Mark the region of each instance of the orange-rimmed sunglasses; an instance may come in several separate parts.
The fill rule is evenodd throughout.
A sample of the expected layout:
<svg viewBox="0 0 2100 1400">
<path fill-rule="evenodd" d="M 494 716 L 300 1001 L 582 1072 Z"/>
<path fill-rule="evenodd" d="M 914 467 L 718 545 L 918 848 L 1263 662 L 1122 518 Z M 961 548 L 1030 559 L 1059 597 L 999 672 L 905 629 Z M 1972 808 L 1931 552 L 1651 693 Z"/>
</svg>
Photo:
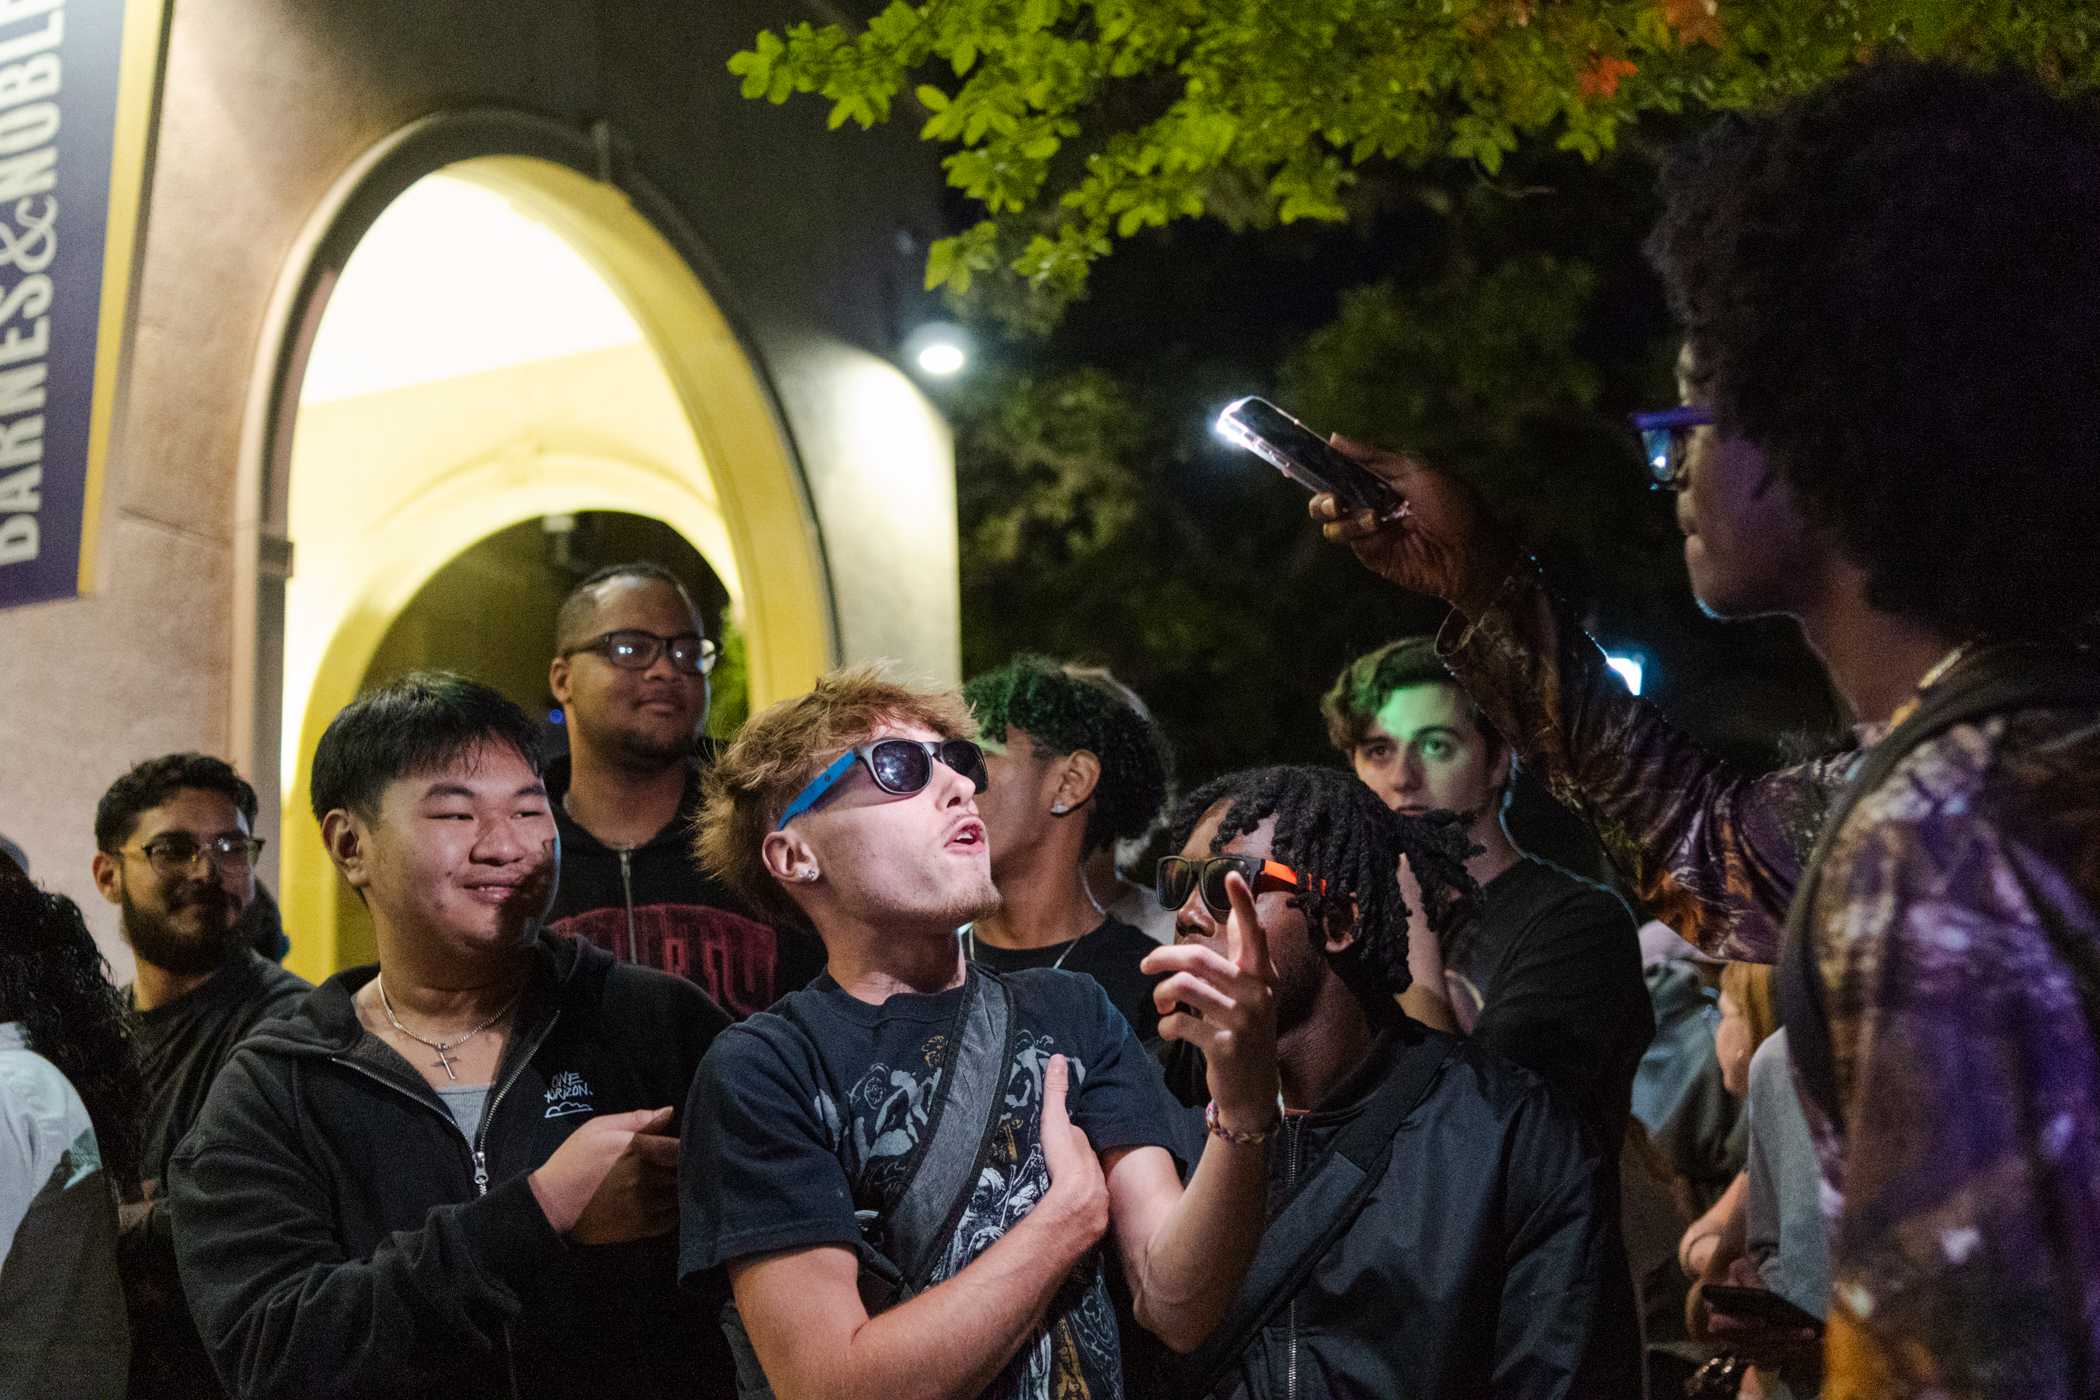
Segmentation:
<svg viewBox="0 0 2100 1400">
<path fill-rule="evenodd" d="M 1155 869 L 1155 892 L 1163 909 L 1178 910 L 1185 904 L 1192 890 L 1200 893 L 1206 907 L 1219 919 L 1228 918 L 1231 909 L 1224 879 L 1229 872 L 1238 870 L 1255 895 L 1267 891 L 1300 889 L 1304 883 L 1298 873 L 1276 861 L 1246 856 L 1221 855 L 1200 859 L 1178 856 L 1161 857 Z"/>
</svg>

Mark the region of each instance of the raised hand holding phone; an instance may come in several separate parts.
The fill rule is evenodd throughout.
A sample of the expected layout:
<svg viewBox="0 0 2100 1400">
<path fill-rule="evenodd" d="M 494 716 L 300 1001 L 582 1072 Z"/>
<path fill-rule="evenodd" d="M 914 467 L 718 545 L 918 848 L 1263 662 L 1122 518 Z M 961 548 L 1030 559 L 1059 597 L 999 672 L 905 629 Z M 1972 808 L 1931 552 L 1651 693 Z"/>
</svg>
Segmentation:
<svg viewBox="0 0 2100 1400">
<path fill-rule="evenodd" d="M 1403 454 L 1391 453 L 1337 436 L 1330 443 L 1332 450 L 1377 478 L 1406 503 L 1405 513 L 1387 518 L 1353 505 L 1334 492 L 1315 495 L 1307 511 L 1329 541 L 1347 544 L 1367 568 L 1403 588 L 1444 599 L 1470 616 L 1487 604 L 1516 563 L 1520 551 L 1495 520 L 1476 491 L 1460 479 Z"/>
<path fill-rule="evenodd" d="M 1406 502 L 1382 479 L 1333 447 L 1330 442 L 1267 400 L 1250 396 L 1236 400 L 1223 410 L 1213 427 L 1219 436 L 1265 461 L 1313 494 L 1333 493 L 1353 509 L 1367 511 L 1376 518 L 1391 520 L 1406 512 Z"/>
</svg>

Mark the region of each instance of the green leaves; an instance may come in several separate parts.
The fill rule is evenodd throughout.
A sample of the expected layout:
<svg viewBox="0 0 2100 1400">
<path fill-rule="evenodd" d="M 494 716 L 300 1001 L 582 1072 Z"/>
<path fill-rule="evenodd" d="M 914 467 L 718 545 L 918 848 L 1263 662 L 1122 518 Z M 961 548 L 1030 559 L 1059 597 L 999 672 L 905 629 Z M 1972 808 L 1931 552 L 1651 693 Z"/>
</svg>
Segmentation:
<svg viewBox="0 0 2100 1400">
<path fill-rule="evenodd" d="M 893 0 L 862 29 L 802 24 L 764 33 L 728 62 L 745 97 L 779 103 L 800 92 L 827 99 L 832 127 L 884 122 L 908 80 L 920 106 L 922 138 L 948 147 L 948 179 L 1012 231 L 1005 266 L 977 271 L 1020 280 L 1040 303 L 1032 319 L 1045 322 L 1085 289 L 1086 269 L 1115 243 L 1179 219 L 1216 215 L 1239 225 L 1346 220 L 1349 170 L 1374 163 L 1463 162 L 1493 177 L 1521 144 L 1533 140 L 1595 160 L 1614 149 L 1622 129 L 1646 113 L 1758 104 L 1814 84 L 1885 46 L 1979 63 L 2017 63 L 2073 90 L 2100 83 L 2100 6 L 2065 0 L 1554 0 L 1241 0 Z M 952 264 L 928 280 L 954 286 Z"/>
</svg>

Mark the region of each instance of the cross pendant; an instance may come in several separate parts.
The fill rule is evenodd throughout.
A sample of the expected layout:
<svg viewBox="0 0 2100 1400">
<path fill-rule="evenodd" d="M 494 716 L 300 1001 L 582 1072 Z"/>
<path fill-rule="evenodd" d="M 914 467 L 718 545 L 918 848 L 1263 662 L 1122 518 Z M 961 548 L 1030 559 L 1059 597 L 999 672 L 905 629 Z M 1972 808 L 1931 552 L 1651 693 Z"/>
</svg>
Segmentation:
<svg viewBox="0 0 2100 1400">
<path fill-rule="evenodd" d="M 443 1068 L 447 1074 L 449 1081 L 456 1082 L 457 1076 L 444 1049 L 436 1048 L 440 1058 L 436 1065 Z"/>
</svg>

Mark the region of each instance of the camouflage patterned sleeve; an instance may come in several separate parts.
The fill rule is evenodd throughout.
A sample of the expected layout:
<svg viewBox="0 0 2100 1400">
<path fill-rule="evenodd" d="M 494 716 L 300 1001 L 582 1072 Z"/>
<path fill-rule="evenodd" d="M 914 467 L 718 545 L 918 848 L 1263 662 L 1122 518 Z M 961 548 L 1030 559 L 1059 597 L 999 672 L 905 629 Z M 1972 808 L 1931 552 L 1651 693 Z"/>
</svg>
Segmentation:
<svg viewBox="0 0 2100 1400">
<path fill-rule="evenodd" d="M 2100 726 L 2080 734 L 2031 732 L 2006 745 L 2004 720 L 1962 727 L 1922 747 L 1858 809 L 1829 853 L 1814 915 L 1844 1127 L 1842 1138 L 1809 1106 L 1826 1180 L 1843 1198 L 1832 1238 L 1833 1289 L 1824 1395 L 1839 1400 L 1898 1395 L 1947 1400 L 2067 1400 L 2090 1394 L 2100 1332 L 2100 1055 L 2074 973 L 2043 930 L 2087 944 L 2100 937 L 2099 870 L 2092 862 L 2100 821 Z"/>
<path fill-rule="evenodd" d="M 1851 764 L 1849 752 L 1755 777 L 1717 759 L 1667 723 L 1655 707 L 1628 694 L 1597 646 L 1527 567 L 1518 571 L 1471 625 L 1454 613 L 1438 641 L 1446 663 L 1520 759 L 1540 775 L 1557 800 L 1588 821 L 1645 916 L 1660 920 L 1712 954 L 1749 961 L 1776 961 L 1790 898 L 1830 800 Z"/>
</svg>

